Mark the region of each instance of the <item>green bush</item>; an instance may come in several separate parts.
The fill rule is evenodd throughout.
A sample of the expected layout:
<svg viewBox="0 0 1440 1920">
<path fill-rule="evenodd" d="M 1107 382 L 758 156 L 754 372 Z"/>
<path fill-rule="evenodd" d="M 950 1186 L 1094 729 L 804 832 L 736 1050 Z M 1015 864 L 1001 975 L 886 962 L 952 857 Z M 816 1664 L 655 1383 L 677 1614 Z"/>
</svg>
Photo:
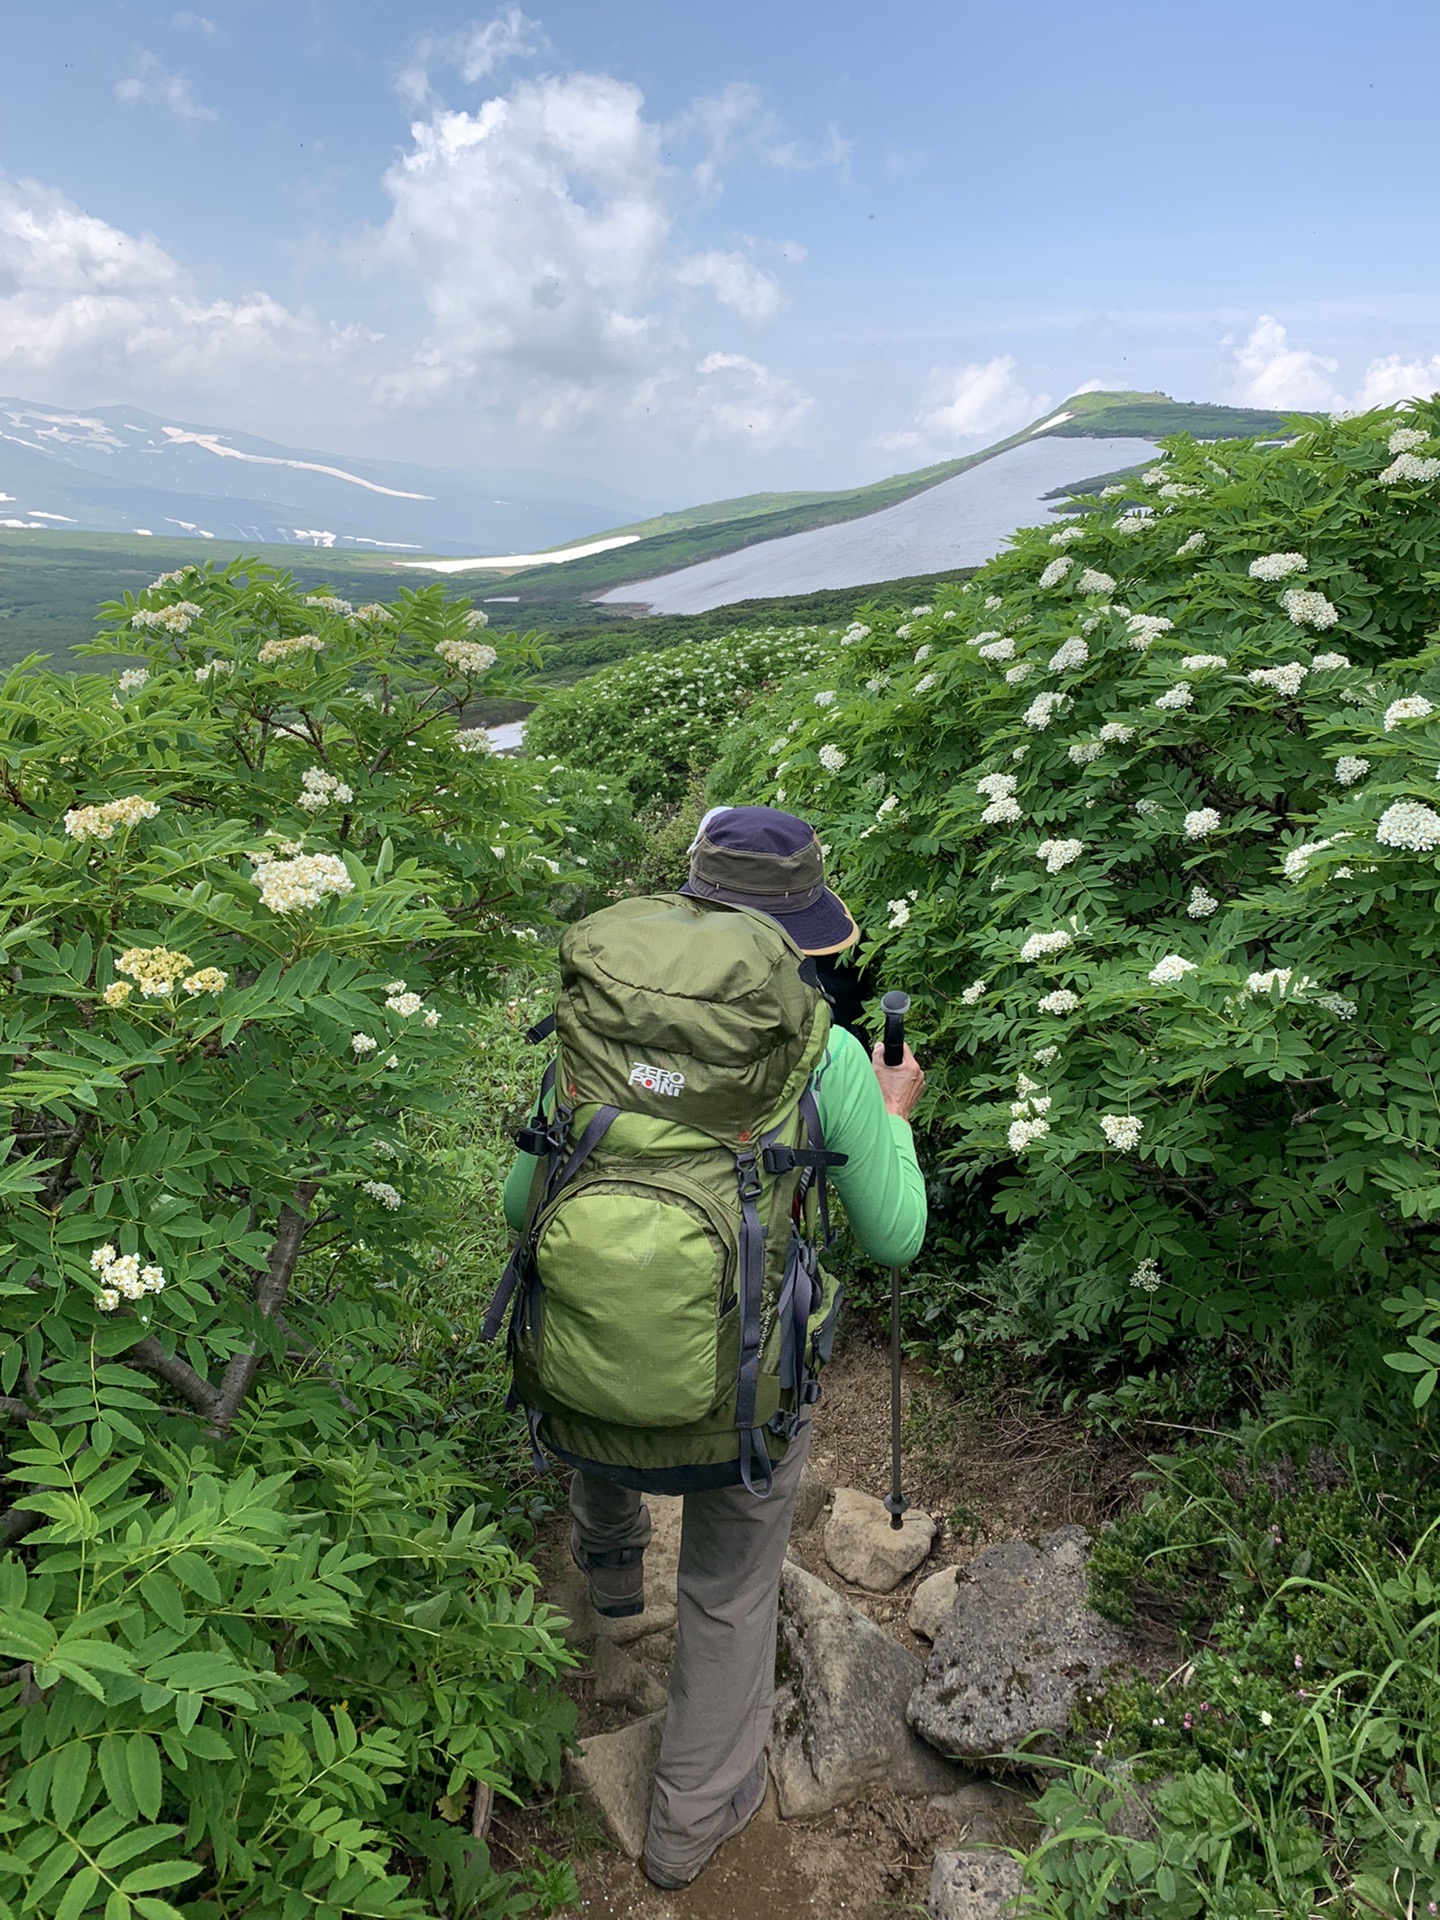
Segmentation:
<svg viewBox="0 0 1440 1920">
<path fill-rule="evenodd" d="M 708 770 L 728 729 L 752 702 L 796 672 L 806 672 L 830 652 L 831 640 L 813 628 L 765 629 L 732 632 L 717 638 L 627 660 L 549 696 L 532 712 L 526 727 L 526 750 L 532 757 L 581 767 L 624 784 L 638 807 L 679 804 L 693 773 Z"/>
<path fill-rule="evenodd" d="M 1139 1355 L 1179 1335 L 1266 1337 L 1322 1301 L 1362 1297 L 1375 1317 L 1381 1290 L 1429 1260 L 1440 1215 L 1440 988 L 1436 988 L 1440 729 L 1440 402 L 1310 428 L 1284 446 L 1175 442 L 1140 485 L 1141 506 L 1112 494 L 1059 529 L 1024 532 L 965 589 L 905 622 L 853 629 L 829 666 L 754 711 L 713 775 L 716 796 L 781 801 L 817 821 L 883 981 L 917 988 L 915 1031 L 936 1065 L 931 1113 L 958 1172 L 994 1171 L 997 1210 L 1024 1239 L 1030 1276 L 1059 1295 L 1053 1326 L 1076 1342 L 1117 1341 Z"/>
<path fill-rule="evenodd" d="M 0 1381 L 5 1505 L 0 1513 L 0 1754 L 0 1914 L 105 1917 L 516 1914 L 567 1895 L 568 1867 L 502 1874 L 468 1833 L 472 1795 L 553 1777 L 571 1713 L 547 1681 L 568 1659 L 475 1449 L 504 1442 L 493 1413 L 463 1422 L 414 1362 L 424 1336 L 408 1303 L 434 1276 L 422 1260 L 453 1220 L 452 1170 L 427 1145 L 427 1117 L 447 1113 L 472 1052 L 470 1001 L 493 994 L 575 873 L 562 809 L 455 720 L 468 696 L 502 675 L 471 614 L 430 590 L 381 609 L 298 595 L 285 577 L 239 564 L 219 574 L 188 570 L 109 610 L 98 648 L 144 662 L 116 676 L 14 672 L 0 689 L 0 832 L 8 884 L 0 922 L 0 1034 L 10 1135 L 0 1167 Z"/>
</svg>

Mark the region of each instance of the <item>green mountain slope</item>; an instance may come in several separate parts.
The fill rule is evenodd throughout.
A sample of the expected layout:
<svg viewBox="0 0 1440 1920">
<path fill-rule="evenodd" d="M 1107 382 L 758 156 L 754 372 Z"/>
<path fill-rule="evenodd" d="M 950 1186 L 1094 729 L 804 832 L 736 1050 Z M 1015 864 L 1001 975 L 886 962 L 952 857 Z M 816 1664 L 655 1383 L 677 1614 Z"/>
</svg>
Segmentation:
<svg viewBox="0 0 1440 1920">
<path fill-rule="evenodd" d="M 977 466 L 1043 432 L 1048 437 L 1159 437 L 1183 431 L 1200 438 L 1280 435 L 1287 430 L 1287 416 L 1270 411 L 1174 401 L 1162 393 L 1094 392 L 1070 397 L 1055 413 L 976 453 L 850 490 L 822 493 L 755 494 L 709 504 L 612 529 L 603 537 L 638 534 L 635 544 L 554 567 L 529 569 L 505 577 L 505 593 L 519 593 L 522 603 L 551 606 L 586 598 L 628 582 L 645 580 L 767 540 L 873 514 Z"/>
</svg>

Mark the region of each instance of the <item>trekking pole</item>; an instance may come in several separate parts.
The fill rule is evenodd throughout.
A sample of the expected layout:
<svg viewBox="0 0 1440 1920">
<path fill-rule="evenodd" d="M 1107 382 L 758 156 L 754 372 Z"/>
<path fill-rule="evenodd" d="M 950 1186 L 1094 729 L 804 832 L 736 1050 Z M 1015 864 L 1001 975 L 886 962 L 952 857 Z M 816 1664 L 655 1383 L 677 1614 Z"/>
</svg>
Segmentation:
<svg viewBox="0 0 1440 1920">
<path fill-rule="evenodd" d="M 891 1272 L 891 1489 L 883 1504 L 890 1517 L 891 1530 L 901 1530 L 908 1503 L 903 1494 L 901 1482 L 901 1287 L 899 1266 L 893 1266 Z M 903 1063 L 905 1045 L 904 1022 L 911 1003 L 908 994 L 894 989 L 882 997 L 881 1005 L 884 1018 L 883 1061 L 886 1066 L 897 1066 Z"/>
</svg>

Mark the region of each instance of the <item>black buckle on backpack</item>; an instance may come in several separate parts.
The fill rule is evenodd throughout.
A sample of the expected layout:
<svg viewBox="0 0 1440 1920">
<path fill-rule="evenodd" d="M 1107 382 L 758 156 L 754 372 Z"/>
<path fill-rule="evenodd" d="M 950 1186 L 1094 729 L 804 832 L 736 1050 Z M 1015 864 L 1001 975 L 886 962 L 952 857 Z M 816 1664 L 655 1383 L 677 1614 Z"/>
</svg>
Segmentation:
<svg viewBox="0 0 1440 1920">
<path fill-rule="evenodd" d="M 736 1155 L 736 1172 L 741 1202 L 754 1202 L 760 1198 L 762 1190 L 760 1182 L 756 1156 L 752 1152 Z"/>
<path fill-rule="evenodd" d="M 794 1148 L 772 1143 L 764 1148 L 761 1157 L 765 1171 L 772 1175 L 784 1174 L 798 1168 L 818 1171 L 830 1167 L 848 1164 L 848 1154 L 822 1150 Z"/>
<path fill-rule="evenodd" d="M 516 1144 L 521 1152 L 536 1157 L 542 1157 L 551 1150 L 553 1143 L 549 1129 L 528 1125 L 519 1129 L 515 1136 Z"/>
</svg>

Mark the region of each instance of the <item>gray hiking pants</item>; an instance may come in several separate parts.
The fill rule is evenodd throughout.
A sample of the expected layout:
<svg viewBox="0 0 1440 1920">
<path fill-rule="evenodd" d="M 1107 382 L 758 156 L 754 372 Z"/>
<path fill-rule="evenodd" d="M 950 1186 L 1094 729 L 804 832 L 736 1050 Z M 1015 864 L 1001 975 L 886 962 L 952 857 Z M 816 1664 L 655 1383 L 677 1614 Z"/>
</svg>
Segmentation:
<svg viewBox="0 0 1440 1920">
<path fill-rule="evenodd" d="M 776 1470 L 770 1498 L 761 1501 L 741 1487 L 687 1494 L 684 1499 L 677 1597 L 677 1643 L 670 1670 L 669 1697 L 650 1811 L 646 1854 L 669 1867 L 682 1868 L 709 1855 L 727 1821 L 731 1800 L 767 1746 L 774 1700 L 778 1592 L 795 1502 L 811 1438 L 807 1421 Z M 577 1472 L 571 1478 L 570 1505 L 584 1551 L 595 1553 L 646 1544 L 651 1529 L 641 1494 Z"/>
</svg>

